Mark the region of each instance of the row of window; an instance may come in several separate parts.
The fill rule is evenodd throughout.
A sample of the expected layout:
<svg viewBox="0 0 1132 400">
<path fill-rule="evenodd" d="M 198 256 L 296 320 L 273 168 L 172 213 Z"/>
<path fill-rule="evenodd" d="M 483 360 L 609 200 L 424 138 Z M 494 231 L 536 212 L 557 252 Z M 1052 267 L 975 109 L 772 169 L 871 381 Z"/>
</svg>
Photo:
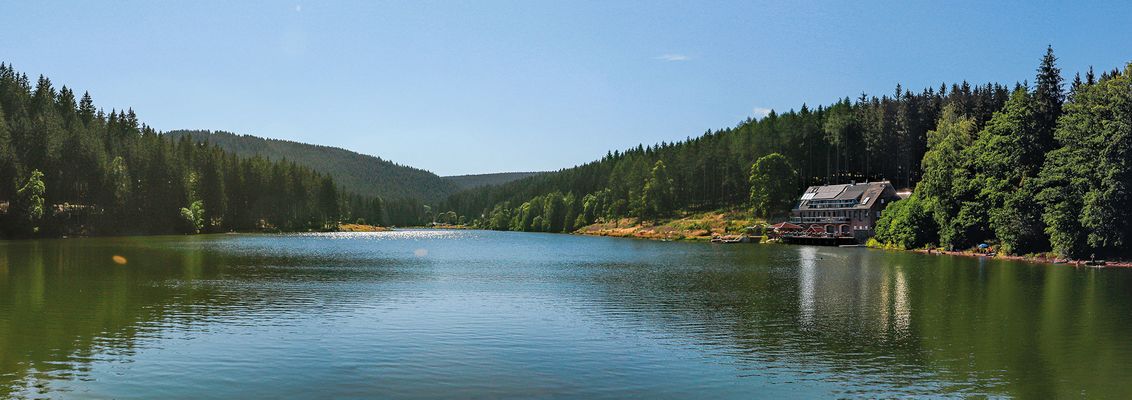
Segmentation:
<svg viewBox="0 0 1132 400">
<path fill-rule="evenodd" d="M 838 201 L 813 201 L 808 205 L 812 208 L 842 208 L 851 207 L 857 204 L 857 200 L 842 200 Z"/>
<path fill-rule="evenodd" d="M 849 211 L 803 211 L 801 217 L 851 217 L 857 219 L 868 218 L 870 213 L 869 210 L 853 210 Z M 880 212 L 878 212 L 876 216 L 880 217 Z"/>
</svg>

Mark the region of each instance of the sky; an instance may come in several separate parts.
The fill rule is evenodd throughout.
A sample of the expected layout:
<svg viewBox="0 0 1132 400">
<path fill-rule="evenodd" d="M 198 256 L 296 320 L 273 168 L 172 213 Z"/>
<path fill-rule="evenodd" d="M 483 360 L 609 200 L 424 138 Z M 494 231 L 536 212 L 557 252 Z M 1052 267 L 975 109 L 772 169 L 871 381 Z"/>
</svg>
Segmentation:
<svg viewBox="0 0 1132 400">
<path fill-rule="evenodd" d="M 6 2 L 0 6 L 0 60 L 34 77 L 41 74 L 78 91 L 88 91 L 104 110 L 133 107 L 142 121 L 159 130 L 208 129 L 341 147 L 446 175 L 563 169 L 602 157 L 608 151 L 692 137 L 767 113 L 835 102 L 839 97 L 891 94 L 898 82 L 913 90 L 963 80 L 974 83 L 1031 81 L 1047 45 L 1052 45 L 1067 78 L 1092 66 L 1102 70 L 1120 67 L 1132 60 L 1132 2 L 972 2 L 546 1 L 222 1 Z"/>
</svg>

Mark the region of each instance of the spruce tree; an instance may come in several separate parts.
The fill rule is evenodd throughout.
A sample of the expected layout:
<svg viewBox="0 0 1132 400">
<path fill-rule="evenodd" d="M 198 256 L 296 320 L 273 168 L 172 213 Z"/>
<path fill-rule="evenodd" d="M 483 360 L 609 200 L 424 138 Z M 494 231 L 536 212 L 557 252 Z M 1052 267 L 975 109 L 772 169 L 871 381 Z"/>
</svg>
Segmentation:
<svg viewBox="0 0 1132 400">
<path fill-rule="evenodd" d="M 1053 52 L 1052 46 L 1049 46 L 1038 68 L 1033 98 L 1036 115 L 1035 125 L 1036 141 L 1034 145 L 1043 154 L 1054 147 L 1054 131 L 1057 126 L 1057 122 L 1062 113 L 1062 108 L 1064 100 L 1063 81 L 1060 70 L 1056 65 L 1057 59 Z"/>
</svg>

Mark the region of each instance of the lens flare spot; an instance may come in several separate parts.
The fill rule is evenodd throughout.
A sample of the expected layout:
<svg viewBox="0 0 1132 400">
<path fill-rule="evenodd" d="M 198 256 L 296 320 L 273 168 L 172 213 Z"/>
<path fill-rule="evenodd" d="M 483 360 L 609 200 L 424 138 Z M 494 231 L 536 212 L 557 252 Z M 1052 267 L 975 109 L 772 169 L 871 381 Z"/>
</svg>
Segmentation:
<svg viewBox="0 0 1132 400">
<path fill-rule="evenodd" d="M 122 265 L 126 265 L 128 261 L 124 256 L 118 255 L 114 255 L 113 257 L 112 255 L 112 260 L 115 264 Z"/>
</svg>

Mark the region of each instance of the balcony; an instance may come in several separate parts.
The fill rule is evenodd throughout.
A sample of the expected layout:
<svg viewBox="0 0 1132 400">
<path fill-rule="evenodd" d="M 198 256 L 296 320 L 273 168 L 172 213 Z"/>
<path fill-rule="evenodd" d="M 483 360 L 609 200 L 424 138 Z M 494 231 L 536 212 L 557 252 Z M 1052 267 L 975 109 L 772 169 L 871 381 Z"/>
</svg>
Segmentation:
<svg viewBox="0 0 1132 400">
<path fill-rule="evenodd" d="M 794 217 L 789 221 L 794 224 L 833 224 L 850 223 L 850 218 L 848 217 Z"/>
</svg>

